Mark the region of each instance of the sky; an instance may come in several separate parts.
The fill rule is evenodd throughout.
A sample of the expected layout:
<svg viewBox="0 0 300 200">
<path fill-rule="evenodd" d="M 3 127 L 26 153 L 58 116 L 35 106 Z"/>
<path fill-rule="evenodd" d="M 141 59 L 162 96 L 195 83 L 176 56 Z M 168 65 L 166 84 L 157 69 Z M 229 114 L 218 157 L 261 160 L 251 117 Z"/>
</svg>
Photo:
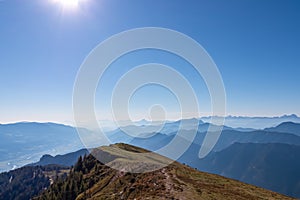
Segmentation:
<svg viewBox="0 0 300 200">
<path fill-rule="evenodd" d="M 251 116 L 276 116 L 295 113 L 300 116 L 300 91 L 300 2 L 296 0 L 205 0 L 186 1 L 178 0 L 79 0 L 77 7 L 65 6 L 57 0 L 0 0 L 0 7 L 0 123 L 7 123 L 19 121 L 47 121 L 69 123 L 73 121 L 72 101 L 73 87 L 80 66 L 90 51 L 103 41 L 113 35 L 133 28 L 150 27 L 162 27 L 178 31 L 192 38 L 204 47 L 216 64 L 222 76 L 226 91 L 228 115 Z M 211 111 L 209 93 L 201 77 L 197 77 L 187 62 L 171 54 L 155 50 L 144 50 L 126 55 L 114 62 L 98 87 L 95 99 L 95 112 L 99 120 L 110 119 L 109 103 L 114 85 L 122 75 L 135 66 L 145 63 L 162 63 L 173 67 L 185 76 L 195 90 L 199 101 L 200 116 L 210 115 Z M 135 120 L 149 117 L 149 108 L 154 105 L 163 105 L 168 118 L 177 118 L 179 110 L 178 101 L 171 92 L 155 85 L 138 89 L 129 102 L 130 114 Z M 191 113 L 192 118 L 196 113 Z"/>
</svg>

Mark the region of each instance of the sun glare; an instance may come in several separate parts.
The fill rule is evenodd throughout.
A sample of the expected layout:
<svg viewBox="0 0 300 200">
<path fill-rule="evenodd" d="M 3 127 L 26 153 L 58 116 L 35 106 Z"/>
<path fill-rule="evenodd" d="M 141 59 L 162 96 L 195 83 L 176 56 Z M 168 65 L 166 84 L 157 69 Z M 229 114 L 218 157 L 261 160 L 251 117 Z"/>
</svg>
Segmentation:
<svg viewBox="0 0 300 200">
<path fill-rule="evenodd" d="M 79 1 L 81 0 L 54 0 L 54 2 L 59 3 L 65 8 L 74 8 L 78 7 Z"/>
</svg>

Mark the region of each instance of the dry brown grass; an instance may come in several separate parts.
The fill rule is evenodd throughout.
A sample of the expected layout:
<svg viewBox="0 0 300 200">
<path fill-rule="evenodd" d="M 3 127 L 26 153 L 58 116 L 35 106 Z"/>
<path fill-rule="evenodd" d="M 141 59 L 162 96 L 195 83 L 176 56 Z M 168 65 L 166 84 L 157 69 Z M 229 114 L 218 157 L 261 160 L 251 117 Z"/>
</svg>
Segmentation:
<svg viewBox="0 0 300 200">
<path fill-rule="evenodd" d="M 187 166 L 175 162 L 170 165 L 157 171 L 139 174 L 125 173 L 106 167 L 104 171 L 101 175 L 100 181 L 95 184 L 85 192 L 78 196 L 78 200 L 83 199 L 84 196 L 88 196 L 88 199 L 144 199 L 169 199 L 192 200 L 228 199 L 229 200 L 235 199 L 250 200 L 293 199 L 283 195 L 247 184 L 220 176 L 198 171 Z M 117 145 L 125 151 L 122 151 L 114 145 L 102 148 L 100 150 L 113 155 L 111 164 L 115 165 L 136 162 L 138 162 L 130 157 L 141 152 L 145 153 L 146 150 L 123 144 Z M 141 153 L 139 160 L 142 162 L 157 164 L 157 159 L 162 156 L 148 157 L 143 157 Z M 93 170 L 85 177 L 93 176 Z M 136 163 L 136 166 L 141 167 L 144 165 L 140 163 Z"/>
</svg>

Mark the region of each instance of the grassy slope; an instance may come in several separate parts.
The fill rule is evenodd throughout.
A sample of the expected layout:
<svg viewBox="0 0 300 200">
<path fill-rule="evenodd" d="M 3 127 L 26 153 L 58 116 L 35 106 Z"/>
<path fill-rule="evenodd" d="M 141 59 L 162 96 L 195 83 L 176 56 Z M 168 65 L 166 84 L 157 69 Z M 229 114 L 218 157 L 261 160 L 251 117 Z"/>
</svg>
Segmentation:
<svg viewBox="0 0 300 200">
<path fill-rule="evenodd" d="M 291 198 L 260 188 L 216 175 L 200 172 L 184 165 L 175 162 L 170 165 L 157 171 L 137 174 L 125 173 L 106 167 L 102 167 L 101 179 L 87 190 L 78 196 L 77 199 L 151 199 L 234 199 L 291 199 Z M 123 164 L 129 161 L 132 154 L 129 152 L 147 152 L 146 150 L 139 148 L 123 144 L 118 144 L 99 148 L 98 151 L 107 153 L 112 155 L 111 163 L 115 164 L 121 162 Z M 153 162 L 157 164 L 157 156 L 154 160 L 150 158 L 145 158 L 141 155 L 140 159 L 146 162 Z M 87 174 L 83 176 L 88 179 L 88 178 L 97 174 L 94 168 Z"/>
</svg>

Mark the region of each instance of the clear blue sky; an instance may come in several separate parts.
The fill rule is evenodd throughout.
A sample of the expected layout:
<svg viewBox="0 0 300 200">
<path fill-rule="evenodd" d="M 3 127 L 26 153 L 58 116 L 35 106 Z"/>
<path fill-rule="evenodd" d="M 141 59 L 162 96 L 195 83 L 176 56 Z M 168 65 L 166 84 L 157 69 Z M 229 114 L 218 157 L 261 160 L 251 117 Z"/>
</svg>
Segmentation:
<svg viewBox="0 0 300 200">
<path fill-rule="evenodd" d="M 53 121 L 64 122 L 72 120 L 72 98 L 73 84 L 80 65 L 89 52 L 100 42 L 112 35 L 128 29 L 149 26 L 165 27 L 179 31 L 193 38 L 205 48 L 218 66 L 223 78 L 227 94 L 227 108 L 228 114 L 236 115 L 263 116 L 278 115 L 294 113 L 300 115 L 300 1 L 296 0 L 208 0 L 204 1 L 152 0 L 145 1 L 141 0 L 81 0 L 77 9 L 63 9 L 61 5 L 50 0 L 0 0 L 0 90 L 1 94 L 0 103 L 0 123 L 4 123 L 16 121 Z M 141 52 L 137 57 L 142 59 L 124 59 L 125 64 L 141 64 L 145 62 L 165 62 L 171 65 L 181 62 L 166 56 L 152 56 L 158 52 Z M 141 101 L 151 92 L 144 90 L 135 97 Z M 156 100 L 172 101 L 170 96 Z M 122 73 L 117 69 L 112 74 Z M 109 86 L 103 93 L 109 93 Z M 204 101 L 202 107 L 210 104 Z M 101 90 L 96 96 L 101 96 Z"/>
</svg>

